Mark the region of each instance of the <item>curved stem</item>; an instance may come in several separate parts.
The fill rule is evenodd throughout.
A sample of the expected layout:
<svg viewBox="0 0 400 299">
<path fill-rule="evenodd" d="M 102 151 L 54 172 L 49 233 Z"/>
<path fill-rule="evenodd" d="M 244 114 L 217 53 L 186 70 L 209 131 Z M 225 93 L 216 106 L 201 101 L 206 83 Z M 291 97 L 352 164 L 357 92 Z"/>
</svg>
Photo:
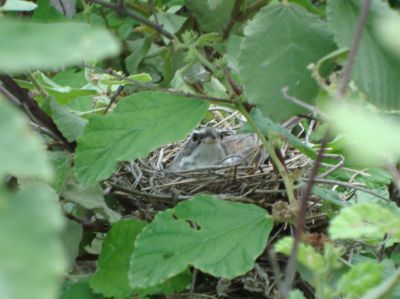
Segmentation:
<svg viewBox="0 0 400 299">
<path fill-rule="evenodd" d="M 284 165 L 282 163 L 276 154 L 274 149 L 272 145 L 268 141 L 260 129 L 255 123 L 245 108 L 242 103 L 238 102 L 236 105 L 237 109 L 246 119 L 249 124 L 253 129 L 256 133 L 262 142 L 264 146 L 268 152 L 273 162 L 276 166 L 283 180 L 289 201 L 289 203 L 293 206 L 297 205 L 297 201 L 294 194 L 293 181 Z"/>
</svg>

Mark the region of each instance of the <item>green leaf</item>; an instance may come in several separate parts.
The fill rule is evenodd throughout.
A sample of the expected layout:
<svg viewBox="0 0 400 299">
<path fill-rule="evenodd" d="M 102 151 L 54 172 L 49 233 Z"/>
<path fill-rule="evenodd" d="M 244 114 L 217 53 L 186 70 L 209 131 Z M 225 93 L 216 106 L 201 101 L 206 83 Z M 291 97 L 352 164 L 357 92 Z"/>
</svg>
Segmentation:
<svg viewBox="0 0 400 299">
<path fill-rule="evenodd" d="M 0 6 L 0 12 L 3 11 L 31 11 L 37 8 L 37 4 L 33 3 L 33 2 L 18 0 L 6 0 L 6 3 L 2 6 Z"/>
<path fill-rule="evenodd" d="M 220 31 L 228 22 L 230 18 L 232 9 L 235 1 L 229 0 L 220 0 L 219 5 L 210 7 L 206 1 L 190 0 L 186 0 L 186 5 L 189 10 L 193 13 L 200 25 L 203 31 L 210 32 Z"/>
<path fill-rule="evenodd" d="M 1 138 L 0 147 L 0 181 L 7 175 L 11 174 L 16 176 L 35 177 L 41 178 L 49 181 L 53 175 L 52 169 L 46 157 L 45 148 L 38 137 L 31 131 L 23 114 L 6 102 L 0 96 L 0 134 Z"/>
<path fill-rule="evenodd" d="M 103 299 L 106 298 L 98 294 L 94 294 L 89 285 L 89 281 L 87 279 L 83 279 L 75 283 L 69 285 L 65 287 L 61 294 L 60 299 Z"/>
<path fill-rule="evenodd" d="M 70 102 L 78 97 L 81 97 L 90 95 L 94 95 L 97 93 L 92 90 L 84 90 L 76 88 L 71 88 L 68 86 L 51 86 L 46 82 L 41 79 L 36 78 L 42 86 L 49 94 L 49 95 L 54 97 L 60 105 L 66 105 L 70 103 Z M 30 90 L 37 90 L 33 83 L 27 81 L 16 79 L 16 81 L 22 88 L 26 88 Z M 34 98 L 38 100 L 38 97 Z"/>
<path fill-rule="evenodd" d="M 252 269 L 255 260 L 263 251 L 273 224 L 272 217 L 259 207 L 249 204 L 225 202 L 209 195 L 200 195 L 179 204 L 175 208 L 158 213 L 154 221 L 145 227 L 137 239 L 131 261 L 129 275 L 130 283 L 132 287 L 146 288 L 161 283 L 180 272 L 190 265 L 202 271 L 217 277 L 230 278 L 243 274 Z"/>
<path fill-rule="evenodd" d="M 74 68 L 69 68 L 64 71 L 60 72 L 58 72 L 53 78 L 52 76 L 52 81 L 56 83 L 61 86 L 69 86 L 73 88 L 80 88 L 87 84 L 88 83 L 85 76 L 85 71 Z"/>
<path fill-rule="evenodd" d="M 126 298 L 133 294 L 139 294 L 142 296 L 160 293 L 167 294 L 181 290 L 187 286 L 191 280 L 190 272 L 186 271 L 176 276 L 169 279 L 162 284 L 150 288 L 142 289 L 134 289 L 129 285 L 128 276 L 129 265 L 131 256 L 134 250 L 135 239 L 142 230 L 146 223 L 141 221 L 133 220 L 122 220 L 113 224 L 112 227 L 103 243 L 98 265 L 97 271 L 92 277 L 90 281 L 90 286 L 96 293 L 100 293 L 106 297 L 119 298 Z"/>
<path fill-rule="evenodd" d="M 338 282 L 337 289 L 337 295 L 345 295 L 345 298 L 350 299 L 355 299 L 359 298 L 368 291 L 379 284 L 382 280 L 383 271 L 384 269 L 383 265 L 376 263 L 359 263 L 361 264 L 354 265 L 348 272 L 341 276 Z"/>
<path fill-rule="evenodd" d="M 208 107 L 208 103 L 202 100 L 190 99 L 180 96 L 157 92 L 141 92 L 121 99 L 117 107 L 111 114 L 104 116 L 93 115 L 83 133 L 78 140 L 78 145 L 76 153 L 76 174 L 78 179 L 86 184 L 109 177 L 115 169 L 117 162 L 131 160 L 145 156 L 161 145 L 181 139 L 197 125 L 204 116 Z"/>
<path fill-rule="evenodd" d="M 389 118 L 381 116 L 366 109 L 360 106 L 345 104 L 339 105 L 335 104 L 330 106 L 329 110 L 330 120 L 333 128 L 337 133 L 342 134 L 345 138 L 344 143 L 346 147 L 348 155 L 352 161 L 362 165 L 375 166 L 398 160 L 400 159 L 400 140 L 397 136 L 400 129 L 400 123 Z"/>
<path fill-rule="evenodd" d="M 373 1 L 369 11 L 367 25 L 363 32 L 360 47 L 357 53 L 357 58 L 353 66 L 352 77 L 359 88 L 366 93 L 371 101 L 379 107 L 387 109 L 400 109 L 400 84 L 397 83 L 400 76 L 400 61 L 392 56 L 382 48 L 374 33 L 376 21 L 383 19 L 400 18 L 393 15 L 395 14 L 384 1 Z M 335 39 L 338 45 L 342 48 L 350 48 L 353 42 L 361 6 L 361 2 L 357 0 L 330 0 L 328 3 L 328 16 L 329 24 L 335 35 Z"/>
<path fill-rule="evenodd" d="M 76 179 L 69 177 L 71 178 L 66 179 L 60 194 L 63 198 L 67 201 L 73 202 L 85 208 L 90 210 L 94 210 L 98 212 L 107 218 L 110 222 L 114 222 L 118 221 L 121 217 L 118 213 L 108 207 L 104 199 L 103 195 L 103 191 L 99 185 L 89 186 L 85 186 L 81 185 L 74 180 Z"/>
<path fill-rule="evenodd" d="M 179 31 L 183 24 L 187 18 L 176 14 L 170 13 L 157 13 L 157 20 L 160 25 L 167 31 L 174 34 Z M 153 21 L 155 21 L 154 17 L 149 18 Z"/>
<path fill-rule="evenodd" d="M 398 216 L 400 211 L 398 210 L 395 212 L 376 203 L 363 203 L 342 209 L 340 213 L 332 220 L 329 229 L 329 233 L 332 239 L 357 239 L 361 238 L 373 240 L 382 239 L 386 233 L 387 234 L 395 238 L 400 239 L 400 220 Z M 395 208 L 393 205 L 391 209 Z"/>
<path fill-rule="evenodd" d="M 151 46 L 151 38 L 145 38 L 143 39 L 139 39 L 134 41 L 129 44 L 131 49 L 132 47 L 133 49 L 133 53 L 128 56 L 125 60 L 126 66 L 127 69 L 130 74 L 134 74 L 137 72 L 139 65 L 146 56 Z"/>
<path fill-rule="evenodd" d="M 256 124 L 258 128 L 262 131 L 264 135 L 270 137 L 273 135 L 277 135 L 285 139 L 295 148 L 309 157 L 315 159 L 316 155 L 315 150 L 310 147 L 296 137 L 289 131 L 269 118 L 268 117 L 264 117 L 259 109 L 255 108 L 250 113 L 250 115 Z M 252 132 L 253 131 L 250 125 L 247 124 L 239 130 L 244 133 Z"/>
<path fill-rule="evenodd" d="M 304 295 L 300 290 L 296 289 L 291 291 L 290 290 L 289 299 L 306 299 Z"/>
<path fill-rule="evenodd" d="M 75 260 L 78 255 L 79 251 L 79 247 L 81 239 L 82 239 L 83 231 L 82 225 L 74 221 L 67 219 L 66 224 L 62 233 L 62 237 L 63 243 L 68 265 L 67 269 L 70 270 L 75 262 Z"/>
<path fill-rule="evenodd" d="M 50 70 L 84 62 L 86 60 L 102 59 L 119 53 L 119 44 L 115 38 L 105 29 L 91 27 L 87 24 L 71 23 L 47 24 L 31 23 L 8 19 L 4 17 L 0 19 L 0 36 L 13 36 L 6 42 L 0 43 L 0 72 L 21 73 L 34 69 Z"/>
<path fill-rule="evenodd" d="M 378 21 L 376 28 L 376 33 L 377 37 L 381 40 L 383 45 L 395 55 L 400 59 L 400 42 L 397 37 L 398 32 L 400 32 L 400 17 L 398 14 L 394 14 L 388 18 L 383 18 Z"/>
<path fill-rule="evenodd" d="M 103 243 L 101 253 L 98 262 L 97 271 L 92 277 L 90 281 L 90 285 L 96 293 L 100 293 L 106 297 L 125 298 L 132 294 L 133 289 L 130 287 L 128 279 L 129 261 L 134 248 L 134 243 L 137 236 L 142 230 L 146 223 L 141 221 L 131 220 L 122 220 L 113 224 L 112 227 Z"/>
<path fill-rule="evenodd" d="M 57 194 L 47 186 L 38 184 L 24 188 L 17 193 L 10 193 L 0 188 L 0 298 L 15 299 L 27 298 L 32 299 L 55 299 L 58 293 L 58 286 L 64 272 L 65 263 L 61 242 L 59 238 L 63 222 Z"/>
<path fill-rule="evenodd" d="M 297 261 L 314 272 L 320 272 L 324 269 L 325 265 L 324 257 L 320 254 L 311 246 L 300 243 L 298 248 Z M 293 245 L 293 237 L 284 237 L 275 244 L 275 248 L 276 252 L 282 253 L 288 256 L 290 256 Z"/>
<path fill-rule="evenodd" d="M 59 105 L 56 101 L 52 100 L 50 105 L 52 112 L 52 117 L 59 130 L 60 130 L 65 138 L 70 142 L 75 141 L 81 133 L 85 127 L 88 121 L 82 118 L 76 114 L 71 111 L 66 107 Z"/>
<path fill-rule="evenodd" d="M 34 12 L 32 16 L 31 20 L 35 22 L 57 22 L 68 21 L 69 19 L 61 13 L 55 9 L 52 5 L 52 1 L 46 0 L 36 0 L 36 5 L 37 3 L 38 7 Z"/>
<path fill-rule="evenodd" d="M 400 270 L 395 271 L 392 276 L 388 278 L 382 283 L 381 284 L 370 291 L 364 296 L 360 299 L 379 299 L 384 298 L 399 299 L 400 297 L 398 294 L 398 288 L 400 280 Z M 396 291 L 397 289 L 397 293 L 396 295 Z"/>
<path fill-rule="evenodd" d="M 245 28 L 245 38 L 242 43 L 239 58 L 240 75 L 247 99 L 252 103 L 257 105 L 265 115 L 276 121 L 285 120 L 306 110 L 286 100 L 282 93 L 282 87 L 289 86 L 288 93 L 307 103 L 312 103 L 318 91 L 318 85 L 311 76 L 311 72 L 306 67 L 311 63 L 315 63 L 324 56 L 335 49 L 332 37 L 324 21 L 295 4 L 278 4 L 267 5 L 251 20 Z"/>
<path fill-rule="evenodd" d="M 340 207 L 343 207 L 348 205 L 348 202 L 341 200 L 339 193 L 330 189 L 314 186 L 312 190 L 313 194 L 318 195 L 316 196 L 320 197 L 325 201 L 333 204 Z"/>
<path fill-rule="evenodd" d="M 163 294 L 167 295 L 182 291 L 189 286 L 192 280 L 192 275 L 188 269 L 179 274 L 170 278 L 163 283 L 149 288 L 141 289 L 135 289 L 135 293 L 137 293 L 142 296 L 150 295 L 155 294 Z"/>
</svg>

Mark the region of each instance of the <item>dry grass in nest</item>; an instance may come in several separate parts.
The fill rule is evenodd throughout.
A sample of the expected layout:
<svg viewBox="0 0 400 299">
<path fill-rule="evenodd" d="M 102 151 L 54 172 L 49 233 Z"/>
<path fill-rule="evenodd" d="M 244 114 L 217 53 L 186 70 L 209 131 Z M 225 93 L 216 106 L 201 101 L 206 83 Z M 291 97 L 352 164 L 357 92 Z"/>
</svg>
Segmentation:
<svg viewBox="0 0 400 299">
<path fill-rule="evenodd" d="M 273 203 L 280 199 L 285 200 L 286 197 L 281 178 L 275 173 L 270 160 L 261 146 L 257 151 L 263 151 L 262 158 L 252 165 L 245 165 L 241 164 L 226 166 L 218 166 L 202 169 L 196 169 L 180 171 L 171 171 L 169 167 L 176 154 L 184 147 L 187 139 L 180 142 L 163 146 L 150 154 L 147 158 L 129 162 L 121 163 L 119 169 L 109 182 L 114 189 L 125 194 L 129 194 L 134 201 L 159 203 L 155 211 L 174 206 L 178 201 L 187 199 L 199 193 L 213 194 L 222 199 L 252 203 L 270 209 Z M 305 156 L 287 145 L 281 150 L 287 169 L 296 177 L 304 176 L 305 169 L 309 169 L 311 161 Z M 220 129 L 234 132 L 244 124 L 242 117 L 236 112 L 229 112 L 224 109 L 224 115 L 218 110 L 213 112 L 215 119 L 211 124 Z"/>
</svg>

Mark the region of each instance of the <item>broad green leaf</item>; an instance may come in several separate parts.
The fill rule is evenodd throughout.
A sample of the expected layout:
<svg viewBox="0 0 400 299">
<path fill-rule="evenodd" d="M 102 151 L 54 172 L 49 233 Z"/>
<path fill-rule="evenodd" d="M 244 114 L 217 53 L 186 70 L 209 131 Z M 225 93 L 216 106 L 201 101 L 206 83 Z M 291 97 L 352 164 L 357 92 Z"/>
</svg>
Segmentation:
<svg viewBox="0 0 400 299">
<path fill-rule="evenodd" d="M 190 0 L 186 0 L 186 5 L 189 10 L 193 13 L 200 25 L 203 31 L 209 32 L 218 31 L 222 30 L 224 26 L 228 23 L 234 3 L 234 1 L 230 0 L 220 0 L 218 5 L 215 5 L 211 7 L 208 5 L 207 1 Z"/>
<path fill-rule="evenodd" d="M 23 114 L 0 97 L 0 134 L 1 138 L 0 147 L 0 181 L 8 174 L 17 176 L 34 177 L 50 180 L 53 176 L 53 172 L 49 163 L 46 157 L 45 147 L 37 136 L 30 130 L 27 120 Z"/>
<path fill-rule="evenodd" d="M 359 298 L 368 291 L 379 284 L 382 280 L 383 271 L 384 269 L 383 265 L 376 263 L 359 263 L 361 264 L 354 265 L 346 274 L 342 275 L 338 282 L 336 293 L 336 295 L 345 295 L 345 298 L 350 299 L 357 299 Z"/>
<path fill-rule="evenodd" d="M 372 1 L 372 5 L 369 11 L 368 20 L 367 24 L 362 36 L 360 47 L 357 53 L 357 58 L 353 66 L 352 77 L 359 88 L 366 93 L 370 100 L 379 107 L 387 109 L 400 109 L 400 85 L 397 80 L 400 76 L 400 60 L 393 57 L 381 47 L 375 35 L 375 21 L 383 19 L 399 18 L 399 16 L 394 16 L 395 12 L 389 8 L 388 4 L 383 1 Z M 330 0 L 328 3 L 328 16 L 329 24 L 335 35 L 335 39 L 340 48 L 350 48 L 353 42 L 360 10 L 361 2 L 357 0 Z"/>
<path fill-rule="evenodd" d="M 51 22 L 59 22 L 68 21 L 69 19 L 61 13 L 55 9 L 52 5 L 52 1 L 46 0 L 36 0 L 36 5 L 37 3 L 38 7 L 33 13 L 31 20 L 35 22 L 42 22 L 46 23 Z"/>
<path fill-rule="evenodd" d="M 162 294 L 166 295 L 176 293 L 181 291 L 188 287 L 192 281 L 192 273 L 187 269 L 177 275 L 170 278 L 163 283 L 149 288 L 141 289 L 136 289 L 133 291 L 141 296 L 145 296 L 155 294 Z"/>
<path fill-rule="evenodd" d="M 345 201 L 341 200 L 339 193 L 330 189 L 314 186 L 312 190 L 313 194 L 317 195 L 317 196 L 322 198 L 325 201 L 333 204 L 337 206 L 342 207 L 346 206 L 349 204 Z"/>
<path fill-rule="evenodd" d="M 345 137 L 345 145 L 349 156 L 353 161 L 363 165 L 374 166 L 396 161 L 400 159 L 400 140 L 397 136 L 400 129 L 400 123 L 386 117 L 381 116 L 366 109 L 360 106 L 346 104 L 340 105 L 334 104 L 329 108 L 330 121 L 334 130 Z"/>
<path fill-rule="evenodd" d="M 376 30 L 376 34 L 378 38 L 380 38 L 384 46 L 390 50 L 395 55 L 400 59 L 400 42 L 396 35 L 400 32 L 400 17 L 398 14 L 394 14 L 388 18 L 383 18 L 377 21 Z"/>
<path fill-rule="evenodd" d="M 359 176 L 356 180 L 365 184 L 370 188 L 376 189 L 379 188 L 386 188 L 392 181 L 392 177 L 390 173 L 386 170 L 381 168 L 370 168 L 368 171 L 368 175 L 366 176 Z"/>
<path fill-rule="evenodd" d="M 217 277 L 230 278 L 243 274 L 252 269 L 255 260 L 263 251 L 273 224 L 272 217 L 264 210 L 256 206 L 249 204 L 225 202 L 209 195 L 200 195 L 179 204 L 175 208 L 158 213 L 154 221 L 145 227 L 136 240 L 134 252 L 132 256 L 129 273 L 129 280 L 132 287 L 146 288 L 161 283 L 180 272 L 190 265 L 202 271 Z"/>
<path fill-rule="evenodd" d="M 49 159 L 50 163 L 52 164 L 53 168 L 55 171 L 55 177 L 53 187 L 58 193 L 61 189 L 65 181 L 65 179 L 68 173 L 72 173 L 72 168 L 71 164 L 72 160 L 67 154 L 66 152 L 62 151 L 49 151 L 47 152 Z"/>
<path fill-rule="evenodd" d="M 94 210 L 98 212 L 104 216 L 111 222 L 118 221 L 121 217 L 118 213 L 108 207 L 104 199 L 103 195 L 103 191 L 99 185 L 87 186 L 80 185 L 74 178 L 69 177 L 68 179 L 65 179 L 60 195 L 67 201 L 73 202 L 85 208 L 90 210 Z"/>
<path fill-rule="evenodd" d="M 129 284 L 128 277 L 129 263 L 134 247 L 134 243 L 137 236 L 141 231 L 145 225 L 145 222 L 133 220 L 122 220 L 113 224 L 112 227 L 103 243 L 102 248 L 97 267 L 97 271 L 92 277 L 90 281 L 90 286 L 96 293 L 100 293 L 106 297 L 121 298 L 127 298 L 133 291 Z"/>
<path fill-rule="evenodd" d="M 85 76 L 85 71 L 80 69 L 73 68 L 69 68 L 61 72 L 58 72 L 55 76 L 51 78 L 53 82 L 54 82 L 61 86 L 69 86 L 73 88 L 80 88 L 87 84 L 87 80 Z"/>
<path fill-rule="evenodd" d="M 294 290 L 292 290 L 289 295 L 289 299 L 306 299 L 304 295 L 300 290 L 296 289 Z"/>
<path fill-rule="evenodd" d="M 289 2 L 295 3 L 303 7 L 310 12 L 314 14 L 318 15 L 322 17 L 326 17 L 326 13 L 324 8 L 318 7 L 313 4 L 310 0 L 289 0 Z"/>
<path fill-rule="evenodd" d="M 11 299 L 27 298 L 32 299 L 53 299 L 57 296 L 59 283 L 64 273 L 65 264 L 61 241 L 59 237 L 63 223 L 57 195 L 52 189 L 44 185 L 35 185 L 24 188 L 17 193 L 10 193 L 3 189 L 0 189 L 0 286 L 0 298 Z"/>
<path fill-rule="evenodd" d="M 312 63 L 317 63 L 319 59 L 335 49 L 331 34 L 323 20 L 295 4 L 282 4 L 278 3 L 265 6 L 245 27 L 245 38 L 242 43 L 239 58 L 240 76 L 247 99 L 261 109 L 262 113 L 276 121 L 285 120 L 299 113 L 304 112 L 304 109 L 292 103 L 283 96 L 282 87 L 289 86 L 288 93 L 307 103 L 312 103 L 318 91 L 318 86 L 307 67 Z"/>
<path fill-rule="evenodd" d="M 188 18 L 171 13 L 157 13 L 157 20 L 160 25 L 167 31 L 174 34 L 179 31 L 183 24 L 186 20 Z M 151 17 L 151 20 L 155 21 L 154 17 Z"/>
<path fill-rule="evenodd" d="M 399 211 L 395 212 L 376 203 L 363 203 L 342 209 L 340 213 L 330 222 L 329 233 L 332 239 L 357 239 L 361 238 L 374 240 L 383 239 L 384 235 L 388 233 L 388 236 L 400 239 L 400 218 L 398 217 Z"/>
<path fill-rule="evenodd" d="M 69 284 L 65 287 L 61 294 L 60 299 L 104 299 L 106 298 L 98 294 L 94 294 L 92 290 L 89 285 L 89 281 L 87 279 L 83 279 L 75 283 Z"/>
<path fill-rule="evenodd" d="M 5 4 L 2 6 L 0 6 L 0 12 L 3 11 L 31 11 L 37 8 L 37 4 L 34 3 L 29 1 L 15 0 L 6 0 Z"/>
<path fill-rule="evenodd" d="M 310 147 L 296 137 L 289 131 L 283 127 L 279 124 L 273 121 L 268 117 L 264 117 L 259 109 L 256 108 L 251 110 L 250 114 L 256 124 L 262 131 L 265 136 L 270 136 L 276 135 L 284 139 L 295 148 L 309 157 L 315 159 L 316 155 L 315 150 Z M 252 132 L 253 131 L 250 125 L 246 124 L 243 128 L 239 129 L 244 133 Z"/>
<path fill-rule="evenodd" d="M 298 250 L 297 261 L 314 272 L 314 275 L 316 272 L 320 272 L 324 269 L 325 265 L 324 257 L 319 253 L 311 246 L 300 243 Z M 293 237 L 284 237 L 278 241 L 275 245 L 275 251 L 290 256 L 293 245 Z"/>
<path fill-rule="evenodd" d="M 239 72 L 239 66 L 238 59 L 240 48 L 240 46 L 244 38 L 242 36 L 234 35 L 230 35 L 227 45 L 227 50 L 225 56 L 227 60 L 228 66 L 236 72 Z"/>
<path fill-rule="evenodd" d="M 134 247 L 135 240 L 137 236 L 142 230 L 146 223 L 141 221 L 133 220 L 122 220 L 114 223 L 103 244 L 98 264 L 98 270 L 92 277 L 90 281 L 90 286 L 96 293 L 100 293 L 106 297 L 119 298 L 126 298 L 133 294 L 139 294 L 142 296 L 153 294 L 169 294 L 183 289 L 188 286 L 191 280 L 191 275 L 189 271 L 185 271 L 169 279 L 160 285 L 145 289 L 135 289 L 129 286 L 128 273 L 130 260 Z"/>
<path fill-rule="evenodd" d="M 206 113 L 208 105 L 205 101 L 194 99 L 188 99 L 181 96 L 157 92 L 141 92 L 121 99 L 117 107 L 111 114 L 104 116 L 93 115 L 83 133 L 78 140 L 78 145 L 76 153 L 76 174 L 78 179 L 86 184 L 105 179 L 111 175 L 119 161 L 133 160 L 145 156 L 161 145 L 181 139 L 197 125 Z"/>
<path fill-rule="evenodd" d="M 67 265 L 68 263 L 67 269 L 70 270 L 75 262 L 76 257 L 78 256 L 79 250 L 79 246 L 82 238 L 83 232 L 82 225 L 74 221 L 67 219 L 66 224 L 62 233 L 62 239 L 64 247 L 64 251 L 67 259 Z"/>
<path fill-rule="evenodd" d="M 360 299 L 379 299 L 383 298 L 398 299 L 400 298 L 399 294 L 400 270 L 397 270 L 389 277 L 382 283 L 378 286 L 371 290 Z"/>
<path fill-rule="evenodd" d="M 125 60 L 126 66 L 127 69 L 130 74 L 134 74 L 137 72 L 139 65 L 141 62 L 146 56 L 151 46 L 151 38 L 146 38 L 142 39 L 139 39 L 134 41 L 129 44 L 132 49 L 133 53 L 128 56 Z"/>
<path fill-rule="evenodd" d="M 52 111 L 52 118 L 58 128 L 62 133 L 65 138 L 70 142 L 75 141 L 81 133 L 85 127 L 88 121 L 82 118 L 73 112 L 68 109 L 70 108 L 63 106 L 59 105 L 55 100 L 51 100 L 50 106 Z"/>
<path fill-rule="evenodd" d="M 102 59 L 119 53 L 119 44 L 115 38 L 105 29 L 91 27 L 87 24 L 71 23 L 47 24 L 31 23 L 4 18 L 0 19 L 0 36 L 13 36 L 6 42 L 0 43 L 0 72 L 21 73 L 34 69 L 50 70 L 84 62 L 86 60 Z"/>
<path fill-rule="evenodd" d="M 75 88 L 71 88 L 68 86 L 57 86 L 59 87 L 50 86 L 44 82 L 40 82 L 43 88 L 47 91 L 49 95 L 54 97 L 60 105 L 67 105 L 73 100 L 79 97 L 87 96 L 96 94 L 96 92 L 92 90 L 86 90 Z M 16 79 L 16 82 L 23 88 L 31 90 L 37 90 L 33 83 L 27 81 Z M 44 101 L 38 96 L 34 98 L 39 101 L 37 102 L 40 104 Z M 40 81 L 42 80 L 37 80 Z"/>
</svg>

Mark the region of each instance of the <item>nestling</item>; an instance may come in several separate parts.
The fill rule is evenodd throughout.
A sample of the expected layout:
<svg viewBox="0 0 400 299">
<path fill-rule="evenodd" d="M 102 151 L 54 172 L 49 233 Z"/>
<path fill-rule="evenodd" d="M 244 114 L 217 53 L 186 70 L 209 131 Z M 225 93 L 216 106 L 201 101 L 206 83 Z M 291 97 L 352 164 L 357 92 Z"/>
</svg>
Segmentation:
<svg viewBox="0 0 400 299">
<path fill-rule="evenodd" d="M 186 145 L 175 157 L 172 163 L 171 168 L 174 170 L 182 170 L 202 168 L 219 165 L 223 162 L 227 155 L 227 151 L 223 143 L 223 133 L 214 128 L 208 127 L 199 130 L 195 130 L 190 137 Z"/>
<path fill-rule="evenodd" d="M 214 166 L 222 166 L 231 165 L 243 162 L 248 163 L 252 162 L 259 151 L 256 150 L 260 148 L 261 144 L 255 134 L 249 134 L 224 136 L 224 132 L 212 127 L 207 127 L 193 132 L 184 148 L 178 152 L 171 164 L 171 170 L 186 170 L 211 167 Z"/>
</svg>

